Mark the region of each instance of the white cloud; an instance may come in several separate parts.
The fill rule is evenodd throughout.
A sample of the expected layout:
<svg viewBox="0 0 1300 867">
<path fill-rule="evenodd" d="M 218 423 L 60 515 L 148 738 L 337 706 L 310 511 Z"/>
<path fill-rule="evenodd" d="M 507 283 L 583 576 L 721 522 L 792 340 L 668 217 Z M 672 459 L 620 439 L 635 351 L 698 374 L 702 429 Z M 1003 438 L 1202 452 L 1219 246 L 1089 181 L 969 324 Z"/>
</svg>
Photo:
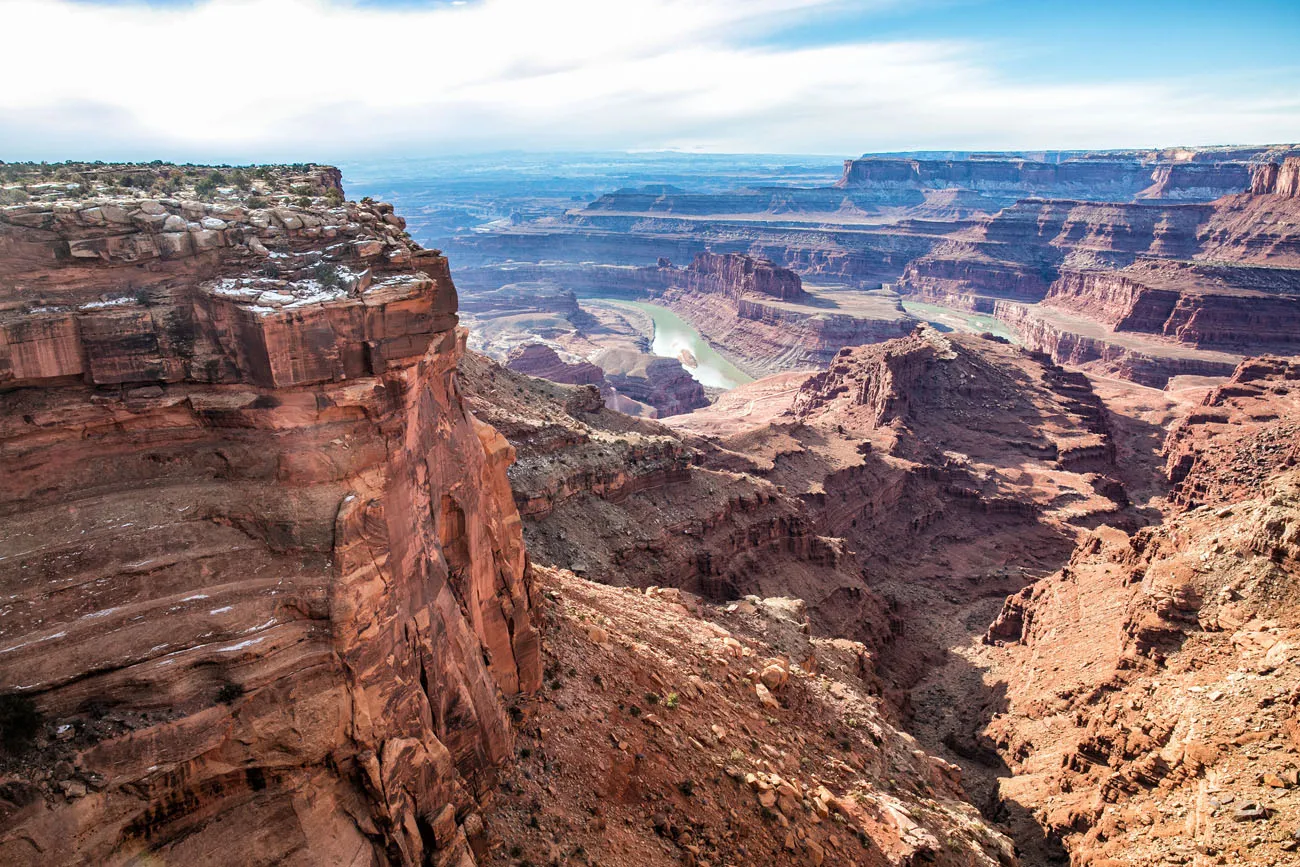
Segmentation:
<svg viewBox="0 0 1300 867">
<path fill-rule="evenodd" d="M 171 8 L 73 3 L 62 0 L 0 0 L 0 18 L 7 26 L 6 86 L 0 90 L 0 158 L 338 159 L 347 156 L 491 148 L 653 148 L 840 153 L 903 148 L 1083 147 L 1300 140 L 1300 98 L 1273 84 L 1244 90 L 1207 77 L 1202 81 L 1039 85 L 1004 78 L 980 45 L 926 41 L 781 48 L 756 37 L 842 0 L 492 0 L 452 7 L 380 9 L 316 0 L 219 0 Z"/>
</svg>

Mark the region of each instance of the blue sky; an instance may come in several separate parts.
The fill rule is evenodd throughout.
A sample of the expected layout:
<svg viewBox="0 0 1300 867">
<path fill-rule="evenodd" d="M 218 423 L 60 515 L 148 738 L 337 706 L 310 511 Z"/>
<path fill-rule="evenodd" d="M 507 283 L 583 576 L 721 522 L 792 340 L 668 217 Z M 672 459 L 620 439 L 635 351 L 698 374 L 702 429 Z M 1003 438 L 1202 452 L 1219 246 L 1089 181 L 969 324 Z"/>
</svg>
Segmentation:
<svg viewBox="0 0 1300 867">
<path fill-rule="evenodd" d="M 8 69 L 35 70 L 0 89 L 0 158 L 338 159 L 497 149 L 657 149 L 851 155 L 871 150 L 1081 148 L 1298 141 L 1300 133 L 1300 2 L 1038 2 L 967 0 L 472 0 L 463 3 L 416 0 L 0 0 L 0 16 L 16 32 L 52 35 L 7 43 Z"/>
<path fill-rule="evenodd" d="M 787 46 L 879 39 L 924 37 L 973 40 L 1001 49 L 997 65 L 1006 71 L 1046 80 L 1122 80 L 1136 76 L 1199 75 L 1207 71 L 1234 72 L 1276 69 L 1300 70 L 1300 4 L 1292 0 L 1242 0 L 1238 2 L 1208 2 L 1201 0 L 1081 0 L 1074 2 L 1011 0 L 924 0 L 868 10 L 854 2 L 808 15 L 803 23 L 769 36 L 770 44 Z"/>
</svg>

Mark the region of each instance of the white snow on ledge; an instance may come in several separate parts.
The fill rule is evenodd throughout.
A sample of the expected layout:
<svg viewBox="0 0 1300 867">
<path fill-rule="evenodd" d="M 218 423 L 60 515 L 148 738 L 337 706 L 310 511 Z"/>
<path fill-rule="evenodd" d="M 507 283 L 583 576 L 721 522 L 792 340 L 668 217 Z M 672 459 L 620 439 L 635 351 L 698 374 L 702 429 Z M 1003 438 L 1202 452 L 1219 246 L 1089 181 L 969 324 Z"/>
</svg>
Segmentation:
<svg viewBox="0 0 1300 867">
<path fill-rule="evenodd" d="M 86 303 L 79 307 L 80 310 L 87 310 L 108 308 L 121 306 L 133 303 L 136 299 L 131 296 L 123 296 L 105 300 L 99 300 Z"/>
</svg>

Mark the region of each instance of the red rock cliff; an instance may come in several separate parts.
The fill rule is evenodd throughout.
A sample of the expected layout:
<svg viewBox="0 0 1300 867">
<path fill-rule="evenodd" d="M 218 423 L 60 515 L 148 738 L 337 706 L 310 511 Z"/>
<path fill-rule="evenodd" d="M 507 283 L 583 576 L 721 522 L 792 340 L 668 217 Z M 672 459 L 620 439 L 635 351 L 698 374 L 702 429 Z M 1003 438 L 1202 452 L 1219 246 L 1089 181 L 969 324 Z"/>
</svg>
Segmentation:
<svg viewBox="0 0 1300 867">
<path fill-rule="evenodd" d="M 1251 178 L 1250 193 L 1258 195 L 1276 195 L 1289 198 L 1300 196 L 1300 157 L 1290 157 L 1279 163 L 1274 162 L 1264 163 L 1255 167 Z"/>
<path fill-rule="evenodd" d="M 703 292 L 721 292 L 736 300 L 746 297 L 755 296 L 791 301 L 808 299 L 808 295 L 803 289 L 799 276 L 792 271 L 778 267 L 769 261 L 735 253 L 722 254 L 702 253 L 697 255 L 685 272 L 685 283 L 691 290 Z"/>
<path fill-rule="evenodd" d="M 7 864 L 136 863 L 141 857 L 188 864 L 226 864 L 235 850 L 246 864 L 469 864 L 482 841 L 478 805 L 512 744 L 503 699 L 539 683 L 538 646 L 530 620 L 520 522 L 505 474 L 514 450 L 464 409 L 457 383 L 457 362 L 464 350 L 446 259 L 412 243 L 389 205 L 338 203 L 336 174 L 272 169 L 256 189 L 273 207 L 249 208 L 248 194 L 217 189 L 214 202 L 96 195 L 95 187 L 32 192 L 32 200 L 0 214 L 0 454 L 7 470 L 0 481 L 0 691 L 45 718 L 21 747 L 4 757 L 0 861 Z"/>
</svg>

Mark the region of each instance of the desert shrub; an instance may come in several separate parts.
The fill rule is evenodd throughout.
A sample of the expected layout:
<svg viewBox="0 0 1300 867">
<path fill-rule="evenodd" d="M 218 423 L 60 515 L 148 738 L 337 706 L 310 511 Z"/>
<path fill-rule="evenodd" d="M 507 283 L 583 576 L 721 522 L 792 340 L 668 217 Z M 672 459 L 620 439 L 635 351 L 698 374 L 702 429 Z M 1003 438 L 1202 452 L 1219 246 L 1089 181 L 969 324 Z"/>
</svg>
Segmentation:
<svg viewBox="0 0 1300 867">
<path fill-rule="evenodd" d="M 343 289 L 344 282 L 339 272 L 338 266 L 327 262 L 320 262 L 312 268 L 312 277 L 323 286 L 330 289 Z"/>
</svg>

